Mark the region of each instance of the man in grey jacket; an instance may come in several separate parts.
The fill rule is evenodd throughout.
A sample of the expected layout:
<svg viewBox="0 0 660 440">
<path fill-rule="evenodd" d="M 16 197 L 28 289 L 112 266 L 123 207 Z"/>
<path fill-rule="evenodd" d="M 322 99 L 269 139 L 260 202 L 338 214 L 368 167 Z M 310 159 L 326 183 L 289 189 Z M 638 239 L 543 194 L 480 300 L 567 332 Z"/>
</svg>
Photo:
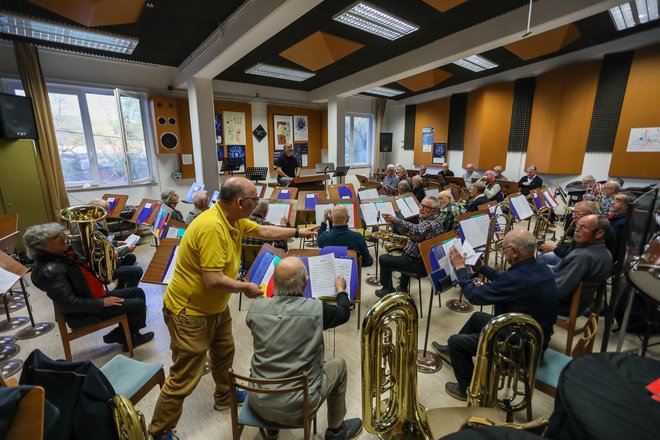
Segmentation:
<svg viewBox="0 0 660 440">
<path fill-rule="evenodd" d="M 590 306 L 593 299 L 593 294 L 599 285 L 609 277 L 612 269 L 612 258 L 610 253 L 606 248 L 604 240 L 608 221 L 595 215 L 587 215 L 576 221 L 576 227 L 574 238 L 577 244 L 575 249 L 562 259 L 560 263 L 552 268 L 556 283 L 559 303 L 558 308 L 558 315 L 567 316 L 570 309 L 572 295 L 579 282 L 583 283 L 583 289 L 578 312 L 582 312 Z"/>
<path fill-rule="evenodd" d="M 336 306 L 318 300 L 302 297 L 308 280 L 306 268 L 301 260 L 295 257 L 286 257 L 278 263 L 273 274 L 274 294 L 272 298 L 261 298 L 254 301 L 251 305 L 246 318 L 246 322 L 253 335 L 253 355 L 251 365 L 252 377 L 269 379 L 296 376 L 304 371 L 308 372 L 309 403 L 311 412 L 315 413 L 327 398 L 328 424 L 325 434 L 325 440 L 356 438 L 362 430 L 362 423 L 359 418 L 343 420 L 346 413 L 345 396 L 347 379 L 346 362 L 340 358 L 333 358 L 324 362 L 323 330 L 335 327 L 348 321 L 350 314 L 350 305 L 346 289 L 346 280 L 340 276 L 335 279 L 336 295 Z M 247 399 L 251 409 L 264 419 L 283 425 L 301 426 L 302 422 L 302 411 L 303 395 L 302 391 L 295 393 L 272 394 L 250 393 Z M 269 440 L 277 438 L 278 430 L 267 430 L 265 437 Z"/>
</svg>

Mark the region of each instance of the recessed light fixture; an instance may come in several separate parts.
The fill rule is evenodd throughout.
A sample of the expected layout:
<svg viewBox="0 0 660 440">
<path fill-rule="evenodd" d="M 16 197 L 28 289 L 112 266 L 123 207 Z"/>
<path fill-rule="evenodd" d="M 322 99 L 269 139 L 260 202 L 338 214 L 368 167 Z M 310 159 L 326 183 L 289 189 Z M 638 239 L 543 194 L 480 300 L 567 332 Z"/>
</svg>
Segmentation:
<svg viewBox="0 0 660 440">
<path fill-rule="evenodd" d="M 94 31 L 27 18 L 6 13 L 0 11 L 0 33 L 33 39 L 97 50 L 126 54 L 131 55 L 138 44 L 139 39 Z"/>
<path fill-rule="evenodd" d="M 452 63 L 472 71 L 477 72 L 498 67 L 498 64 L 494 63 L 491 61 L 481 56 L 477 55 L 472 55 L 472 56 L 455 61 Z"/>
<path fill-rule="evenodd" d="M 245 73 L 269 77 L 301 82 L 316 75 L 315 73 L 294 69 L 261 63 L 259 63 L 244 71 Z"/>
<path fill-rule="evenodd" d="M 658 0 L 636 0 L 633 2 L 629 2 L 621 4 L 610 9 L 610 15 L 618 31 L 628 29 L 640 24 L 649 23 L 647 22 L 659 19 L 658 6 Z"/>
<path fill-rule="evenodd" d="M 401 90 L 384 87 L 374 87 L 364 91 L 366 93 L 383 96 L 387 97 L 391 97 L 399 95 L 406 93 L 406 92 Z"/>
<path fill-rule="evenodd" d="M 418 26 L 395 16 L 364 1 L 359 1 L 333 16 L 334 20 L 373 34 L 390 40 L 394 40 L 418 30 Z"/>
</svg>

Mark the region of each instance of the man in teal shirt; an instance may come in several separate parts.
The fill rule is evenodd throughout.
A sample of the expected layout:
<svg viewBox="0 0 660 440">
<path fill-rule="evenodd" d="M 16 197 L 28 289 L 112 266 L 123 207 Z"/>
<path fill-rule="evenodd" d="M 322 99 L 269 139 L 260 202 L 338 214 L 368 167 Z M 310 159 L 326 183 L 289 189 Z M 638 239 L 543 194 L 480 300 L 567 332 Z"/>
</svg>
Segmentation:
<svg viewBox="0 0 660 440">
<path fill-rule="evenodd" d="M 327 246 L 346 246 L 350 250 L 354 250 L 362 260 L 362 267 L 367 267 L 373 265 L 373 259 L 368 249 L 364 236 L 357 232 L 349 230 L 348 226 L 348 222 L 350 218 L 347 208 L 343 205 L 338 204 L 332 210 L 332 214 L 329 208 L 325 210 L 323 220 L 319 229 L 317 243 L 320 248 Z M 327 229 L 326 221 L 331 223 L 331 230 Z"/>
</svg>

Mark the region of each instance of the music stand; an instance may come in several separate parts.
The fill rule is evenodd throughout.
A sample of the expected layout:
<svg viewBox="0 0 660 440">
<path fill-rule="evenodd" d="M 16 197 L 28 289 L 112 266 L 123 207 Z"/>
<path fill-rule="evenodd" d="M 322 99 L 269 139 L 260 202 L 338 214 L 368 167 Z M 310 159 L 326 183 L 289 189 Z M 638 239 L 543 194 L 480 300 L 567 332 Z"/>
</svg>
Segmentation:
<svg viewBox="0 0 660 440">
<path fill-rule="evenodd" d="M 229 172 L 230 175 L 239 170 L 242 164 L 242 158 L 237 158 L 229 157 L 224 159 L 220 172 Z"/>
<path fill-rule="evenodd" d="M 268 171 L 268 167 L 246 167 L 246 178 L 255 182 L 255 184 L 259 182 L 260 179 L 265 181 Z"/>
<path fill-rule="evenodd" d="M 345 177 L 348 172 L 350 168 L 350 166 L 344 166 L 340 167 L 336 167 L 335 171 L 334 172 L 333 177 L 338 177 L 339 179 L 338 183 L 343 184 L 343 177 Z"/>
<path fill-rule="evenodd" d="M 336 169 L 334 163 L 330 162 L 328 163 L 317 163 L 315 167 L 315 168 L 316 173 L 323 173 L 332 172 Z"/>
</svg>

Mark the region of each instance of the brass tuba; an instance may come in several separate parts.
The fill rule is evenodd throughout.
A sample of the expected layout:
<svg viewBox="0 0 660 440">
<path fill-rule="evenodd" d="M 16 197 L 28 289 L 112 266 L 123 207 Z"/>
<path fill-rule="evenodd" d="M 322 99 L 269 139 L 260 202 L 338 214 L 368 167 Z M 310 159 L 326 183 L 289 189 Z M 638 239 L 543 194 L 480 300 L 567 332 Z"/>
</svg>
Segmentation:
<svg viewBox="0 0 660 440">
<path fill-rule="evenodd" d="M 501 209 L 496 208 L 493 216 L 490 221 L 486 245 L 483 258 L 484 264 L 488 264 L 495 269 L 501 271 L 505 271 L 506 261 L 503 254 L 502 244 L 504 236 L 513 228 L 513 215 L 510 211 L 509 214 L 504 214 Z"/>
<path fill-rule="evenodd" d="M 417 309 L 410 296 L 402 293 L 394 293 L 380 300 L 369 310 L 364 319 L 361 339 L 362 357 L 362 384 L 363 422 L 366 430 L 384 439 L 406 438 L 411 439 L 428 439 L 432 438 L 427 421 L 425 408 L 417 402 L 417 336 L 418 332 Z"/>
<path fill-rule="evenodd" d="M 91 268 L 99 280 L 105 284 L 111 283 L 113 277 L 113 273 L 115 268 L 114 247 L 101 232 L 95 230 L 95 223 L 106 217 L 107 213 L 105 209 L 99 206 L 91 205 L 78 205 L 62 209 L 60 212 L 61 217 L 71 224 L 75 223 L 79 230 L 83 250 L 86 258 Z"/>
<path fill-rule="evenodd" d="M 133 405 L 129 399 L 121 395 L 117 395 L 112 399 L 113 413 L 113 417 L 119 440 L 146 440 L 150 439 L 147 429 L 143 413 L 135 409 Z"/>
<path fill-rule="evenodd" d="M 548 207 L 546 206 L 539 209 L 536 213 L 536 220 L 533 231 L 533 234 L 537 242 L 538 247 L 545 242 L 546 237 L 548 229 L 550 222 L 550 217 L 553 211 Z"/>
</svg>

